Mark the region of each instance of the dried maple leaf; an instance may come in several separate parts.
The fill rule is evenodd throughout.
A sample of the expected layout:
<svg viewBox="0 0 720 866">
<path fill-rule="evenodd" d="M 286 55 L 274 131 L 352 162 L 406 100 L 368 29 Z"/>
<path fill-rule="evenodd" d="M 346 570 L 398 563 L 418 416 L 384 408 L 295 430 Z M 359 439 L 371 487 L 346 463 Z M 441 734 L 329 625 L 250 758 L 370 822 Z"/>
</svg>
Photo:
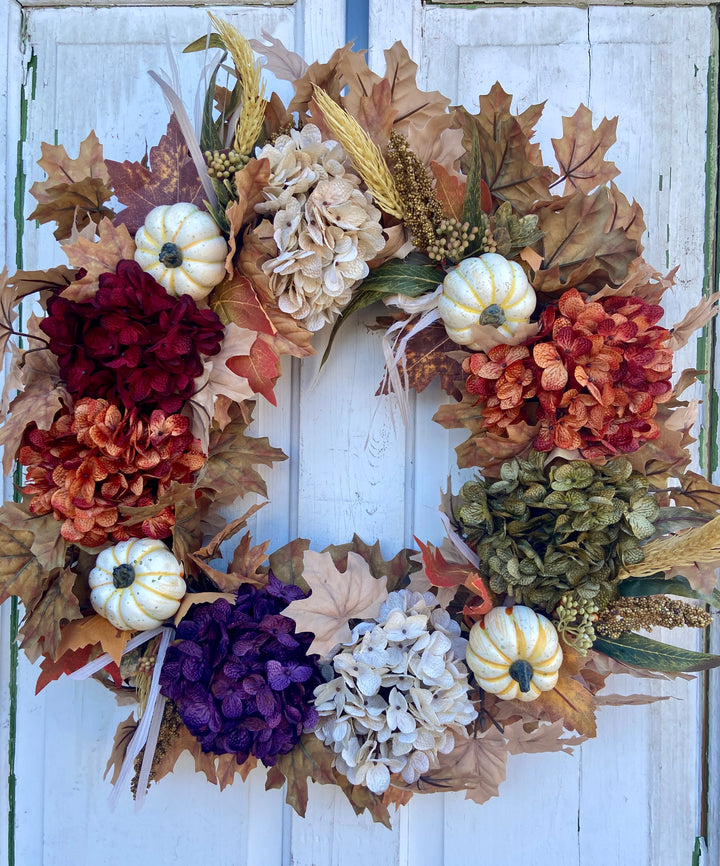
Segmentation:
<svg viewBox="0 0 720 866">
<path fill-rule="evenodd" d="M 458 128 L 448 128 L 448 119 L 453 118 L 454 114 L 444 114 L 433 117 L 424 127 L 419 129 L 413 123 L 409 129 L 407 135 L 409 146 L 428 169 L 434 165 L 443 167 L 448 173 L 459 176 L 459 163 L 465 152 L 462 142 L 463 138 L 463 131 Z"/>
<path fill-rule="evenodd" d="M 305 816 L 308 800 L 308 780 L 324 784 L 336 785 L 337 775 L 333 769 L 334 753 L 329 749 L 311 732 L 303 735 L 292 751 L 278 757 L 277 762 L 268 773 L 265 789 L 281 788 L 287 782 L 286 801 L 301 817 Z"/>
<path fill-rule="evenodd" d="M 256 53 L 266 58 L 265 67 L 277 77 L 282 80 L 294 81 L 302 77 L 308 66 L 307 62 L 299 55 L 288 50 L 281 40 L 275 38 L 269 33 L 263 29 L 261 33 L 262 37 L 269 45 L 254 39 L 249 40 L 250 45 Z"/>
<path fill-rule="evenodd" d="M 346 56 L 352 54 L 351 43 L 335 50 L 326 63 L 314 62 L 306 68 L 302 76 L 292 82 L 296 93 L 288 106 L 288 112 L 292 113 L 297 112 L 303 122 L 309 119 L 316 119 L 308 117 L 309 107 L 314 98 L 314 86 L 318 86 L 323 90 L 336 102 L 340 102 L 340 95 L 343 88 L 342 74 L 339 68 L 341 63 Z"/>
<path fill-rule="evenodd" d="M 270 403 L 275 406 L 277 403 L 273 388 L 277 379 L 281 374 L 279 359 L 263 335 L 259 335 L 253 344 L 248 355 L 231 357 L 227 362 L 227 367 L 238 376 L 246 379 L 253 393 L 259 393 Z"/>
<path fill-rule="evenodd" d="M 236 594 L 233 592 L 209 592 L 197 592 L 187 593 L 182 600 L 178 609 L 172 619 L 176 627 L 179 624 L 191 608 L 198 604 L 211 604 L 219 599 L 226 599 L 229 603 L 234 604 L 236 600 Z"/>
<path fill-rule="evenodd" d="M 720 292 L 717 292 L 703 299 L 686 314 L 682 321 L 671 329 L 672 336 L 666 346 L 673 351 L 676 351 L 686 345 L 691 336 L 706 325 L 718 312 L 717 302 L 720 297 Z"/>
<path fill-rule="evenodd" d="M 438 376 L 442 388 L 450 396 L 458 400 L 462 396 L 455 383 L 462 378 L 462 366 L 449 353 L 456 351 L 458 347 L 448 336 L 444 326 L 441 322 L 435 322 L 422 330 L 408 342 L 405 353 L 404 369 L 407 375 L 408 387 L 421 394 Z M 389 385 L 386 376 L 376 393 L 388 393 Z M 381 317 L 378 322 L 386 321 L 388 317 Z M 411 327 L 407 326 L 402 333 Z"/>
<path fill-rule="evenodd" d="M 374 822 L 383 824 L 387 829 L 392 829 L 389 812 L 382 796 L 375 795 L 366 785 L 360 784 L 354 785 L 342 774 L 336 771 L 336 784 L 344 793 L 356 815 L 360 815 L 367 809 Z"/>
<path fill-rule="evenodd" d="M 630 263 L 640 254 L 641 246 L 624 228 L 617 226 L 607 229 L 608 222 L 612 220 L 614 211 L 608 188 L 601 187 L 588 196 L 580 192 L 555 200 L 538 210 L 538 225 L 544 234 L 541 243 L 544 264 L 535 274 L 533 285 L 537 292 L 552 293 L 563 291 L 569 286 L 576 286 L 592 281 L 601 286 L 608 282 L 618 285 L 625 279 Z"/>
<path fill-rule="evenodd" d="M 87 645 L 75 650 L 67 650 L 58 656 L 57 662 L 48 656 L 43 657 L 40 667 L 41 672 L 36 683 L 35 694 L 39 694 L 48 684 L 85 666 L 89 661 L 94 648 L 92 645 Z"/>
<path fill-rule="evenodd" d="M 256 332 L 242 328 L 231 322 L 225 326 L 225 332 L 220 352 L 204 360 L 204 374 L 195 380 L 196 389 L 189 401 L 193 413 L 192 434 L 199 439 L 204 453 L 208 452 L 212 422 L 216 421 L 221 430 L 230 423 L 231 417 L 228 412 L 226 403 L 217 404 L 217 398 L 221 395 L 238 404 L 253 397 L 255 393 L 247 378 L 236 373 L 228 363 L 231 359 L 248 354 L 256 338 Z"/>
<path fill-rule="evenodd" d="M 210 306 L 219 317 L 223 324 L 233 323 L 242 328 L 264 334 L 273 335 L 276 331 L 259 300 L 252 283 L 247 277 L 238 275 L 233 278 L 225 280 L 215 289 L 210 297 Z"/>
<path fill-rule="evenodd" d="M 35 535 L 25 529 L 11 529 L 0 523 L 0 604 L 12 595 L 19 597 L 26 608 L 32 608 L 39 600 L 49 583 L 49 574 L 35 555 L 31 548 Z"/>
<path fill-rule="evenodd" d="M 617 116 L 611 120 L 604 118 L 595 131 L 592 126 L 592 113 L 585 105 L 580 105 L 572 117 L 563 117 L 563 138 L 551 139 L 560 170 L 560 176 L 556 183 L 566 182 L 564 195 L 575 189 L 588 193 L 616 177 L 620 173 L 614 163 L 605 161 L 606 151 L 616 142 Z"/>
<path fill-rule="evenodd" d="M 41 597 L 27 610 L 19 634 L 22 638 L 21 646 L 32 663 L 43 654 L 56 658 L 61 636 L 61 626 L 64 621 L 69 622 L 82 617 L 78 601 L 72 590 L 77 576 L 70 568 L 56 569 Z"/>
<path fill-rule="evenodd" d="M 106 161 L 116 198 L 127 207 L 115 217 L 115 225 L 124 224 L 133 236 L 143 224 L 149 211 L 156 206 L 187 202 L 203 207 L 204 192 L 194 164 L 190 156 L 176 116 L 172 114 L 166 132 L 156 147 L 151 148 L 149 156 L 149 169 L 140 163 Z"/>
<path fill-rule="evenodd" d="M 389 561 L 383 557 L 379 540 L 370 545 L 365 542 L 355 533 L 352 541 L 342 545 L 330 545 L 322 552 L 329 552 L 337 569 L 341 571 L 345 570 L 347 566 L 347 555 L 351 552 L 358 554 L 368 565 L 373 577 L 379 579 L 383 577 L 387 577 L 387 591 L 391 592 L 401 587 L 408 576 L 419 570 L 420 566 L 412 559 L 416 552 L 410 549 L 403 549 Z"/>
<path fill-rule="evenodd" d="M 251 578 L 259 579 L 259 569 L 268 558 L 267 548 L 271 544 L 269 540 L 257 545 L 251 546 L 251 535 L 247 532 L 241 539 L 233 554 L 228 571 L 243 576 L 243 582 L 247 582 Z"/>
<path fill-rule="evenodd" d="M 61 637 L 57 652 L 59 657 L 66 652 L 79 650 L 84 647 L 98 644 L 102 647 L 102 651 L 109 654 L 118 666 L 132 632 L 118 629 L 105 618 L 95 614 L 71 622 L 61 629 Z"/>
<path fill-rule="evenodd" d="M 713 513 L 720 510 L 720 488 L 697 473 L 690 471 L 684 474 L 679 478 L 680 486 L 669 488 L 670 495 L 677 506 L 687 506 L 698 511 Z"/>
<path fill-rule="evenodd" d="M 252 158 L 245 167 L 234 174 L 234 182 L 236 193 L 236 199 L 231 202 L 227 208 L 225 214 L 230 227 L 229 236 L 229 249 L 226 260 L 226 269 L 229 275 L 233 276 L 233 261 L 237 248 L 237 239 L 247 221 L 254 220 L 255 215 L 254 206 L 265 200 L 264 189 L 268 183 L 270 175 L 270 163 L 268 159 L 264 158 L 260 160 Z"/>
<path fill-rule="evenodd" d="M 237 418 L 238 410 L 233 410 L 235 417 L 222 431 L 214 430 L 211 434 L 208 460 L 199 474 L 195 484 L 197 490 L 206 489 L 217 505 L 228 504 L 249 493 L 257 493 L 267 499 L 267 488 L 265 482 L 254 467 L 259 464 L 272 466 L 274 462 L 288 459 L 281 450 L 270 446 L 267 437 L 255 438 L 246 436 L 244 432 L 248 423 L 241 417 Z"/>
<path fill-rule="evenodd" d="M 104 217 L 112 218 L 114 213 L 103 204 L 112 197 L 113 192 L 110 188 L 110 178 L 103 157 L 102 147 L 93 130 L 80 145 L 78 157 L 71 159 L 62 145 L 51 145 L 45 142 L 41 146 L 42 157 L 37 164 L 49 175 L 45 181 L 33 183 L 30 192 L 40 204 L 27 219 L 35 219 L 42 223 L 54 221 L 59 225 L 54 234 L 58 240 L 69 237 L 74 227 L 81 229 L 92 221 L 97 223 Z"/>
<path fill-rule="evenodd" d="M 397 110 L 392 104 L 391 84 L 385 79 L 381 80 L 373 84 L 369 94 L 360 95 L 358 107 L 351 113 L 382 153 L 386 151 Z M 349 111 L 347 101 L 343 101 L 345 109 Z"/>
<path fill-rule="evenodd" d="M 210 561 L 221 556 L 220 547 L 223 542 L 232 537 L 241 529 L 247 525 L 247 521 L 256 513 L 268 503 L 253 504 L 243 515 L 225 524 L 220 532 L 215 535 L 207 544 L 195 551 L 195 557 Z"/>
<path fill-rule="evenodd" d="M 110 219 L 101 219 L 97 227 L 99 241 L 92 241 L 80 235 L 73 244 L 69 242 L 61 245 L 70 265 L 75 268 L 84 268 L 86 272 L 85 276 L 73 282 L 62 293 L 63 297 L 74 301 L 83 302 L 94 296 L 97 290 L 97 280 L 102 273 L 114 273 L 120 260 L 134 258 L 135 244 L 125 225 L 115 226 Z"/>
<path fill-rule="evenodd" d="M 437 162 L 433 162 L 431 166 L 433 174 L 436 180 L 435 191 L 443 207 L 445 214 L 449 217 L 453 217 L 461 221 L 463 212 L 466 182 L 458 176 L 449 172 L 446 168 Z"/>
<path fill-rule="evenodd" d="M 114 785 L 118 780 L 127 749 L 136 731 L 138 724 L 134 717 L 134 712 L 127 719 L 119 724 L 114 737 L 113 748 L 105 770 L 104 778 L 107 778 L 109 771 L 113 770 L 110 782 Z"/>
<path fill-rule="evenodd" d="M 495 727 L 491 727 L 483 733 L 478 732 L 466 738 L 454 732 L 455 746 L 448 755 L 438 755 L 438 766 L 421 776 L 420 780 L 411 787 L 419 792 L 438 791 L 466 791 L 466 798 L 480 804 L 499 794 L 499 786 L 506 778 L 507 747 L 504 737 Z"/>
<path fill-rule="evenodd" d="M 309 587 L 302 577 L 304 565 L 304 555 L 309 550 L 310 540 L 298 538 L 292 541 L 270 554 L 268 561 L 268 566 L 278 580 L 290 585 L 298 585 L 305 592 L 309 592 Z"/>
<path fill-rule="evenodd" d="M 44 571 L 49 572 L 54 568 L 64 566 L 66 557 L 67 541 L 60 535 L 58 523 L 52 513 L 41 516 L 31 514 L 27 502 L 19 503 L 7 502 L 0 509 L 0 523 L 6 530 L 12 533 L 20 531 L 29 531 L 33 536 L 30 549 Z M 5 549 L 1 542 L 0 549 Z"/>
<path fill-rule="evenodd" d="M 520 720 L 503 726 L 503 733 L 507 743 L 508 752 L 512 754 L 550 752 L 561 751 L 572 755 L 573 748 L 585 742 L 588 737 L 584 736 L 568 737 L 562 721 L 557 721 L 550 723 L 529 723 L 524 720 Z"/>
<path fill-rule="evenodd" d="M 567 730 L 574 730 L 584 737 L 596 737 L 595 703 L 593 696 L 587 688 L 561 668 L 556 686 L 551 690 L 543 692 L 533 701 L 527 703 L 522 707 L 525 713 L 539 719 L 547 719 L 553 722 L 562 720 Z"/>
<path fill-rule="evenodd" d="M 427 92 L 419 89 L 416 82 L 418 65 L 411 59 L 406 47 L 398 40 L 391 48 L 384 51 L 386 66 L 384 77 L 391 85 L 391 104 L 398 114 L 393 125 L 396 130 L 406 135 L 412 123 L 420 130 L 439 115 L 446 119 L 446 126 L 450 127 L 454 121 L 453 116 L 446 111 L 451 102 L 438 91 Z"/>
<path fill-rule="evenodd" d="M 348 624 L 350 619 L 368 619 L 377 615 L 381 604 L 387 597 L 386 578 L 378 579 L 374 578 L 367 563 L 357 554 L 350 552 L 347 556 L 347 570 L 342 574 L 336 568 L 329 553 L 318 553 L 308 550 L 304 555 L 303 578 L 311 590 L 311 597 L 293 601 L 282 613 L 296 621 L 297 631 L 306 631 L 316 635 L 308 650 L 308 654 L 326 655 L 337 644 L 351 640 L 351 632 Z"/>
</svg>

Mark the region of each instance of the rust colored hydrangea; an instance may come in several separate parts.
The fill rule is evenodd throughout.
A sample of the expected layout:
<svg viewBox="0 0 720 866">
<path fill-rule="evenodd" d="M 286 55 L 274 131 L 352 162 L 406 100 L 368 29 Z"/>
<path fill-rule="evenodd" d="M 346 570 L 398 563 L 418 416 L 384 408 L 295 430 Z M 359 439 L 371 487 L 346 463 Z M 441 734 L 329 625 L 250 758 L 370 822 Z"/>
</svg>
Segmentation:
<svg viewBox="0 0 720 866">
<path fill-rule="evenodd" d="M 587 458 L 633 452 L 643 444 L 660 436 L 656 417 L 657 405 L 671 398 L 672 351 L 666 345 L 671 334 L 657 324 L 664 310 L 637 297 L 613 296 L 590 302 L 575 288 L 564 293 L 557 304 L 543 313 L 541 334 L 519 346 L 500 345 L 465 359 L 466 391 L 479 397 L 484 427 L 494 435 L 507 436 L 508 427 L 521 421 L 539 428 L 532 445 L 538 451 L 549 451 L 556 447 L 580 451 Z"/>
<path fill-rule="evenodd" d="M 200 310 L 193 299 L 186 295 L 174 298 L 135 262 L 124 260 L 119 262 L 115 273 L 102 274 L 99 278 L 99 288 L 95 296 L 83 303 L 68 300 L 55 294 L 47 303 L 47 316 L 39 326 L 49 338 L 50 349 L 58 358 L 60 373 L 74 398 L 98 397 L 123 405 L 129 410 L 135 408 L 149 412 L 158 408 L 167 413 L 177 413 L 195 390 L 194 380 L 203 373 L 203 356 L 212 356 L 220 351 L 224 329 L 217 315 L 209 309 Z"/>
<path fill-rule="evenodd" d="M 73 411 L 61 414 L 47 431 L 32 427 L 25 432 L 19 455 L 20 463 L 27 467 L 25 493 L 32 495 L 29 511 L 38 515 L 52 514 L 62 523 L 61 534 L 69 542 L 95 548 L 110 539 L 120 541 L 133 537 L 163 538 L 169 535 L 174 523 L 173 507 L 167 507 L 140 523 L 133 525 L 119 513 L 119 506 L 146 506 L 154 504 L 173 481 L 187 483 L 206 461 L 199 442 L 190 432 L 188 419 L 156 409 L 147 421 L 139 418 L 136 410 L 126 411 L 101 399 L 84 398 L 78 402 Z"/>
</svg>

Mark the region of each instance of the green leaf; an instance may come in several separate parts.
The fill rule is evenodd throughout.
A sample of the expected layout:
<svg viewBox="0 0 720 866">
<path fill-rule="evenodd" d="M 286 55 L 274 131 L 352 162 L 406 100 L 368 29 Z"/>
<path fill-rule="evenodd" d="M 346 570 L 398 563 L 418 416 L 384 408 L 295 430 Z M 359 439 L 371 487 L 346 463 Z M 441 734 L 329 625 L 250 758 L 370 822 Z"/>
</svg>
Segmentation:
<svg viewBox="0 0 720 866">
<path fill-rule="evenodd" d="M 645 577 L 637 577 L 625 579 L 618 584 L 618 591 L 621 597 L 642 597 L 665 594 L 691 598 L 720 609 L 720 592 L 714 588 L 712 595 L 706 595 L 695 590 L 685 576 L 678 576 L 668 579 L 664 577 L 662 571 L 657 574 Z"/>
<path fill-rule="evenodd" d="M 204 100 L 201 133 L 200 146 L 203 152 L 210 150 L 220 150 L 224 147 L 219 134 L 218 129 L 213 117 L 215 91 L 217 74 L 222 62 L 222 57 L 215 67 L 210 77 Z"/>
<path fill-rule="evenodd" d="M 624 663 L 645 669 L 669 672 L 698 671 L 720 666 L 720 656 L 711 654 L 697 652 L 665 644 L 641 635 L 630 633 L 615 639 L 599 638 L 594 641 L 593 648 Z"/>
<path fill-rule="evenodd" d="M 443 273 L 423 255 L 412 254 L 405 260 L 391 259 L 373 271 L 363 282 L 334 324 L 321 363 L 321 367 L 327 361 L 337 333 L 342 325 L 354 312 L 381 300 L 388 295 L 399 294 L 414 298 L 435 290 L 442 281 Z"/>
<path fill-rule="evenodd" d="M 658 519 L 654 521 L 654 530 L 653 539 L 703 525 L 713 519 L 716 515 L 698 511 L 683 506 L 675 507 L 660 507 Z"/>
<path fill-rule="evenodd" d="M 210 34 L 202 36 L 195 40 L 183 49 L 183 53 L 191 53 L 211 49 L 218 49 L 228 51 L 221 36 L 215 32 Z"/>
<path fill-rule="evenodd" d="M 472 136 L 471 157 L 466 186 L 463 213 L 463 222 L 467 221 L 472 226 L 480 226 L 483 215 L 481 205 L 482 193 L 481 189 L 482 173 L 482 160 L 478 132 L 473 123 Z"/>
</svg>

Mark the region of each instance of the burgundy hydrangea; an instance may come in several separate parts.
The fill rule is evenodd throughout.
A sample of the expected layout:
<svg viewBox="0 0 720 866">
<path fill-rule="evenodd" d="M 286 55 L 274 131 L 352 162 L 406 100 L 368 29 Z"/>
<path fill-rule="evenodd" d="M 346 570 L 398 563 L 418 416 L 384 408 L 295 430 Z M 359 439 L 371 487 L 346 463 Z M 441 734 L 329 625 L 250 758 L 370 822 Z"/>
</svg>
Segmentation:
<svg viewBox="0 0 720 866">
<path fill-rule="evenodd" d="M 303 590 L 283 584 L 270 573 L 267 586 L 259 589 L 247 584 L 240 586 L 234 606 L 224 599 L 192 606 L 177 628 L 178 642 L 171 646 L 162 669 L 160 683 L 162 693 L 174 701 L 184 723 L 201 744 L 203 751 L 219 754 L 233 753 L 241 764 L 252 754 L 268 766 L 274 765 L 278 756 L 291 751 L 304 731 L 314 729 L 319 717 L 313 705 L 313 689 L 323 681 L 315 657 L 306 655 L 313 636 L 306 633 L 295 634 L 293 621 L 279 613 L 293 600 L 304 597 Z"/>
<path fill-rule="evenodd" d="M 203 373 L 202 357 L 219 353 L 223 334 L 223 326 L 215 313 L 208 309 L 200 310 L 190 296 L 173 297 L 134 261 L 121 260 L 115 272 L 99 276 L 99 288 L 95 296 L 85 302 L 76 302 L 55 295 L 47 303 L 47 316 L 39 326 L 49 338 L 50 349 L 58 358 L 60 372 L 71 394 L 78 398 L 89 396 L 123 404 L 128 409 L 137 408 L 149 411 L 159 408 L 168 413 L 178 412 L 194 391 L 194 379 Z"/>
</svg>

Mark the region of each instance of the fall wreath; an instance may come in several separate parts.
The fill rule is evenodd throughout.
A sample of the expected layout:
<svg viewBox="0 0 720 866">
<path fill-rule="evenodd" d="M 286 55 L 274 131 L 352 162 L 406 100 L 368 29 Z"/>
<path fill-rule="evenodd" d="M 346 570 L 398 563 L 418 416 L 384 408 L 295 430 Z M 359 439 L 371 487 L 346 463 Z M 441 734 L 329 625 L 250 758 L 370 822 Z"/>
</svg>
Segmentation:
<svg viewBox="0 0 720 866">
<path fill-rule="evenodd" d="M 93 132 L 70 159 L 62 145 L 43 145 L 33 220 L 53 223 L 68 266 L 2 276 L 2 350 L 12 354 L 0 432 L 6 474 L 17 465 L 17 498 L 0 511 L 0 601 L 16 595 L 25 607 L 20 647 L 41 664 L 37 690 L 63 675 L 93 678 L 137 701 L 137 711 L 119 727 L 111 760 L 115 796 L 129 782 L 140 800 L 187 749 L 208 778 L 223 785 L 263 763 L 269 788 L 287 785 L 287 801 L 303 813 L 308 779 L 341 787 L 356 810 L 388 824 L 388 805 L 405 803 L 415 793 L 463 789 L 478 803 L 497 793 L 508 753 L 569 749 L 595 734 L 596 697 L 613 671 L 669 675 L 720 665 L 720 658 L 667 645 L 641 633 L 656 626 L 706 628 L 719 601 L 714 569 L 720 562 L 720 489 L 687 470 L 695 403 L 681 399 L 697 370 L 672 378 L 674 352 L 716 312 L 710 297 L 672 329 L 662 326 L 662 295 L 674 284 L 641 258 L 642 211 L 613 184 L 618 169 L 605 158 L 616 128 L 581 106 L 553 143 L 558 168 L 547 167 L 532 137 L 542 106 L 512 114 L 510 97 L 496 84 L 474 114 L 416 86 L 416 68 L 400 42 L 386 53 L 386 74 L 375 75 L 349 46 L 310 66 L 274 39 L 250 43 L 230 25 L 210 15 L 214 30 L 186 50 L 215 52 L 198 137 L 176 93 L 156 76 L 174 108 L 166 133 L 141 163 L 107 161 Z M 457 459 L 477 474 L 440 505 L 445 540 L 384 559 L 379 547 L 358 539 L 317 553 L 301 538 L 272 553 L 242 532 L 257 505 L 227 524 L 219 509 L 248 494 L 267 495 L 258 467 L 285 459 L 278 448 L 247 433 L 255 398 L 273 402 L 280 357 L 314 354 L 313 332 L 332 324 L 325 361 L 348 316 L 384 301 L 385 390 L 405 410 L 407 391 L 438 377 L 454 401 L 440 407 L 435 421 L 470 431 Z M 265 93 L 253 48 L 296 92 L 289 105 Z M 235 552 L 221 565 L 220 545 L 233 539 Z"/>
</svg>

